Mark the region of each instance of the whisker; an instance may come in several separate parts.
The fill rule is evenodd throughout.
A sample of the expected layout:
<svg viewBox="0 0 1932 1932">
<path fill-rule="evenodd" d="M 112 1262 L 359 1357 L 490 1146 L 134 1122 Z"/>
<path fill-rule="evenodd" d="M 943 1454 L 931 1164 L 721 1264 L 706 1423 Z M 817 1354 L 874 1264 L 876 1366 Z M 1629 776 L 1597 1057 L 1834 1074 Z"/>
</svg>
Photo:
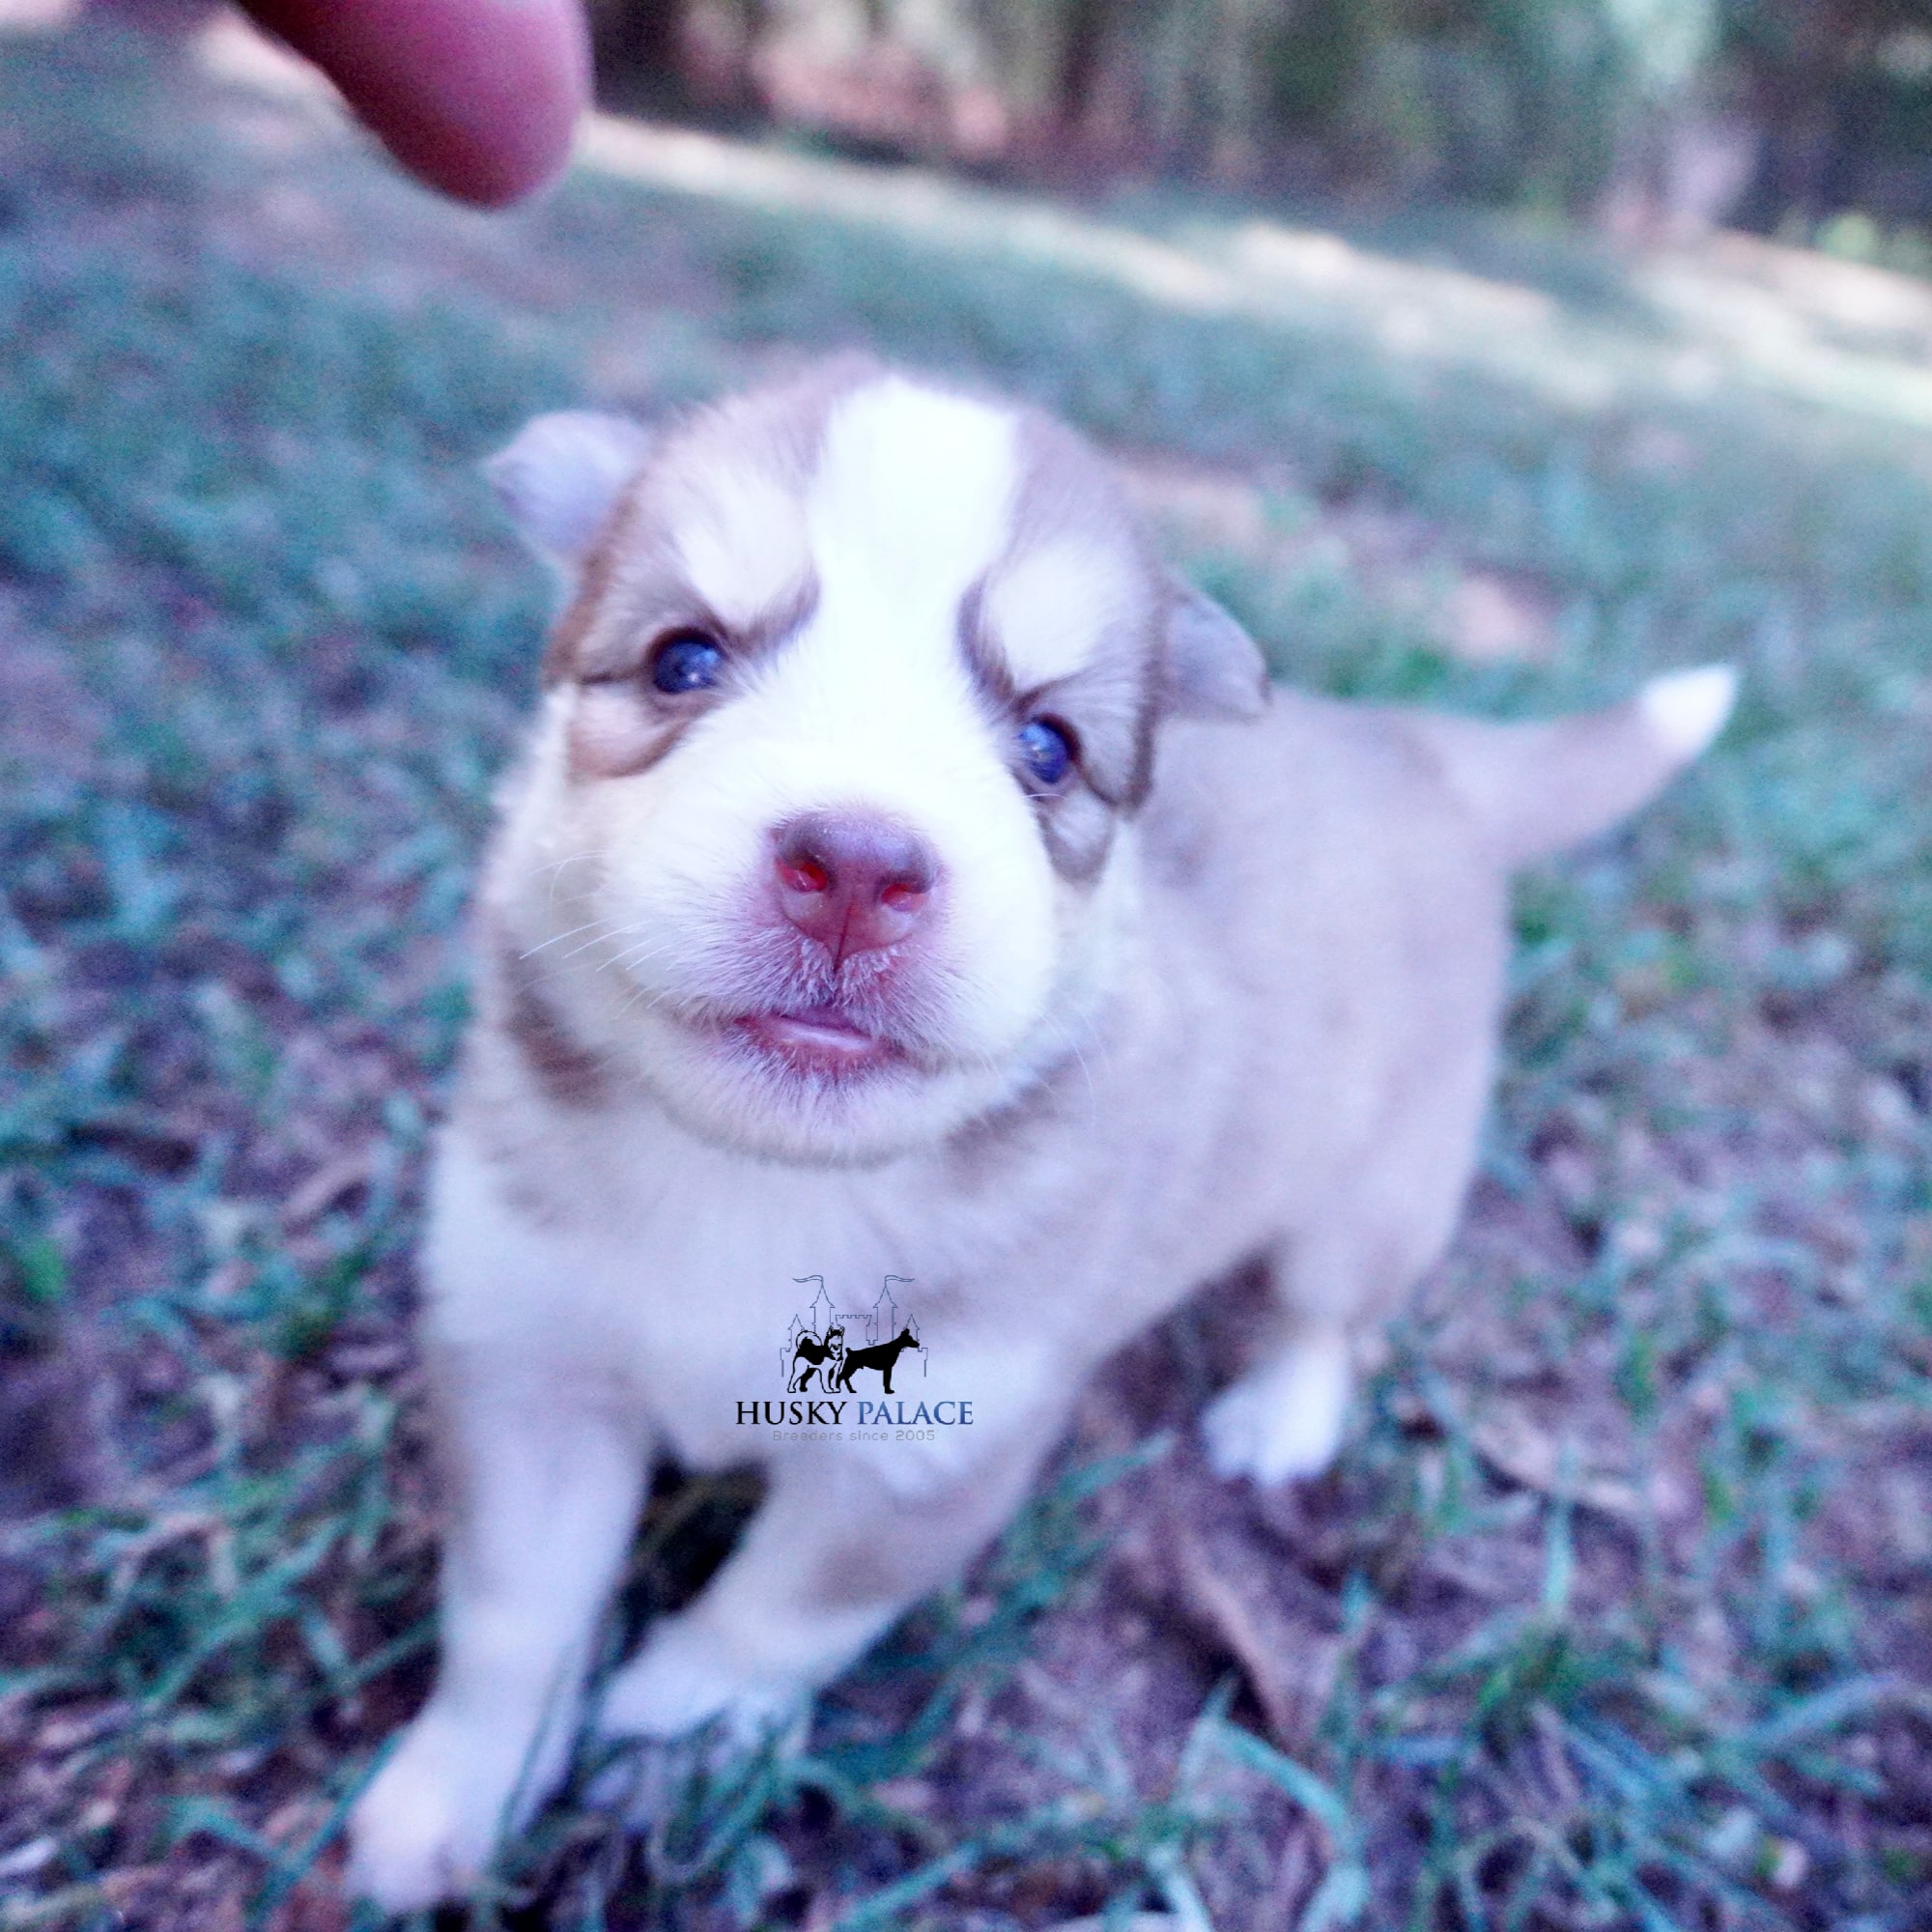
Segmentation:
<svg viewBox="0 0 1932 1932">
<path fill-rule="evenodd" d="M 520 953 L 519 958 L 527 959 L 562 941 L 600 925 L 610 925 L 609 918 L 600 918 L 557 933 Z"/>
<path fill-rule="evenodd" d="M 644 922 L 633 922 L 603 933 L 594 934 L 589 939 L 582 941 L 562 956 L 567 960 L 595 946 L 623 938 L 639 930 Z"/>
</svg>

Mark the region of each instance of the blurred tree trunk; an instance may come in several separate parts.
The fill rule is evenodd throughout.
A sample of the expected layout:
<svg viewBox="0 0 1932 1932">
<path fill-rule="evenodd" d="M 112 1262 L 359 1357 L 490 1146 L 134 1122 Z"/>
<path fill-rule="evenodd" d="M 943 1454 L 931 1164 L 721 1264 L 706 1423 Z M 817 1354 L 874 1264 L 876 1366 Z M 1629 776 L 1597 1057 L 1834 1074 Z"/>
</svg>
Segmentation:
<svg viewBox="0 0 1932 1932">
<path fill-rule="evenodd" d="M 683 104 L 686 94 L 682 54 L 683 0 L 592 0 L 590 11 L 594 60 L 600 76 L 617 80 L 619 96 L 629 103 L 667 106 Z"/>
<path fill-rule="evenodd" d="M 1113 10 L 1106 0 L 1072 0 L 1064 9 L 1065 25 L 1059 87 L 1060 118 L 1064 127 L 1075 130 L 1087 128 L 1096 105 Z"/>
<path fill-rule="evenodd" d="M 1868 0 L 1786 0 L 1755 20 L 1746 55 L 1750 73 L 1749 110 L 1762 133 L 1758 166 L 1735 214 L 1741 224 L 1769 234 L 1788 215 L 1797 214 L 1807 227 L 1832 209 L 1833 176 L 1842 173 L 1846 142 L 1847 72 L 1855 58 L 1869 51 L 1876 20 L 1893 10 Z"/>
</svg>

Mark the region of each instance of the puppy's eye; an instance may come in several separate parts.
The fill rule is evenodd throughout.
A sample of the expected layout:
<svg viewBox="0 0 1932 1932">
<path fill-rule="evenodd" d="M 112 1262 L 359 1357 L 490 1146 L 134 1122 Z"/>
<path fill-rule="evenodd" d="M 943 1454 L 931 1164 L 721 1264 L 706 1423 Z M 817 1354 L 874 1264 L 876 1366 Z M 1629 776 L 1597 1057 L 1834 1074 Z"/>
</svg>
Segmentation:
<svg viewBox="0 0 1932 1932">
<path fill-rule="evenodd" d="M 649 675 L 654 688 L 663 693 L 673 695 L 713 687 L 720 679 L 724 654 L 717 642 L 699 631 L 678 631 L 668 636 L 654 647 L 649 663 Z"/>
<path fill-rule="evenodd" d="M 1024 724 L 1016 735 L 1023 762 L 1030 777 L 1042 788 L 1054 788 L 1062 782 L 1072 768 L 1076 754 L 1076 741 L 1069 727 L 1050 719 L 1037 718 Z"/>
</svg>

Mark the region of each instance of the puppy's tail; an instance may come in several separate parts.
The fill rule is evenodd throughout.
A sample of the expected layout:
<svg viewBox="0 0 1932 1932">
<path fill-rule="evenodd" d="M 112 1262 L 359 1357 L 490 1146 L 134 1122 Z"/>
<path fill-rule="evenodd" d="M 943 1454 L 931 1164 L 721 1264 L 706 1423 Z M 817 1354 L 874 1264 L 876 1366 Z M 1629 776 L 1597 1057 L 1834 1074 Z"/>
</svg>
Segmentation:
<svg viewBox="0 0 1932 1932">
<path fill-rule="evenodd" d="M 1600 833 L 1652 799 L 1672 776 L 1710 746 L 1730 717 L 1738 690 L 1737 672 L 1727 666 L 1713 666 L 1659 677 L 1624 705 L 1540 723 L 1501 724 L 1436 714 L 1409 714 L 1415 732 L 1437 759 L 1450 785 L 1488 833 L 1504 863 L 1513 866 L 1548 856 Z"/>
</svg>

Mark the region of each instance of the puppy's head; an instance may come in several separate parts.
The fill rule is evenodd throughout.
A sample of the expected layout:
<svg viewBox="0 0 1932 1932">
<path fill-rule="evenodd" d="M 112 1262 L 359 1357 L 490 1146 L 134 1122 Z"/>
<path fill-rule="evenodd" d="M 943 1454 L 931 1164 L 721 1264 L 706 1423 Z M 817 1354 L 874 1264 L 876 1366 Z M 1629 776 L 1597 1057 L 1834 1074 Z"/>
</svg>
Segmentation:
<svg viewBox="0 0 1932 1932">
<path fill-rule="evenodd" d="M 1251 716 L 1265 702 L 1261 659 L 1231 619 L 1156 566 L 1102 465 L 1065 429 L 1030 414 L 849 362 L 715 409 L 657 437 L 613 417 L 541 417 L 493 464 L 493 479 L 526 530 L 562 569 L 572 593 L 546 658 L 547 704 L 527 780 L 504 834 L 489 895 L 522 1022 L 542 1048 L 630 1071 L 695 1132 L 748 1151 L 809 1161 L 872 1160 L 933 1140 L 1012 1096 L 1069 1046 L 1103 989 L 1131 872 L 1122 860 L 1122 828 L 1147 794 L 1163 714 Z"/>
</svg>

